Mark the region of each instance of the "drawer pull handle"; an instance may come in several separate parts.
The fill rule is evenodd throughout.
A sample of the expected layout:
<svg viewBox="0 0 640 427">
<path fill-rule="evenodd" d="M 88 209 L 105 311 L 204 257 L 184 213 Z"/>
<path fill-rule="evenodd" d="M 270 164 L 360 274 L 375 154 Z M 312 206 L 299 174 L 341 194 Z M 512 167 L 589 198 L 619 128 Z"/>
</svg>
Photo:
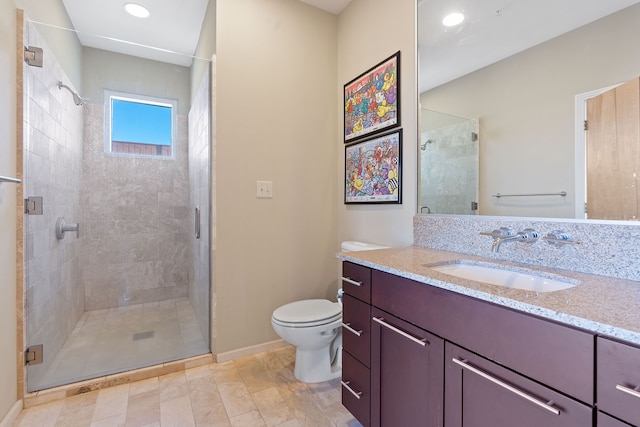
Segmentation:
<svg viewBox="0 0 640 427">
<path fill-rule="evenodd" d="M 348 391 L 355 397 L 359 400 L 360 399 L 361 399 L 362 392 L 357 392 L 354 390 L 349 386 L 350 382 L 351 381 L 341 381 L 342 386 Z"/>
<path fill-rule="evenodd" d="M 358 331 L 352 328 L 350 323 L 344 323 L 343 321 L 342 326 L 350 332 L 358 336 L 359 337 L 362 335 L 363 331 L 361 330 Z"/>
<path fill-rule="evenodd" d="M 640 391 L 635 390 L 624 386 L 622 385 L 617 384 L 615 388 L 620 391 L 635 397 L 638 398 L 640 398 Z"/>
<path fill-rule="evenodd" d="M 362 286 L 362 282 L 360 281 L 355 281 L 350 278 L 342 276 L 342 280 L 350 284 L 357 286 Z"/>
<path fill-rule="evenodd" d="M 556 415 L 560 415 L 560 411 L 548 403 L 543 402 L 500 380 L 468 364 L 466 360 L 459 360 L 453 357 L 452 361 L 464 368 L 490 381 L 499 386 L 504 388 L 538 406 Z"/>
<path fill-rule="evenodd" d="M 385 322 L 383 318 L 372 317 L 372 320 L 389 329 L 399 334 L 424 347 L 426 346 L 426 338 L 424 339 L 418 338 L 399 329 Z"/>
</svg>

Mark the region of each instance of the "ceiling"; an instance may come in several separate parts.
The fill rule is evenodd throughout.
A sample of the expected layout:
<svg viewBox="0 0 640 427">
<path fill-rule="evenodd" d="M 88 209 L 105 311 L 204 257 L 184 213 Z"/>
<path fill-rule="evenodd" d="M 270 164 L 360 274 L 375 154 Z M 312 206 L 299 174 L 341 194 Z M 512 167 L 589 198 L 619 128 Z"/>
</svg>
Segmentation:
<svg viewBox="0 0 640 427">
<path fill-rule="evenodd" d="M 639 0 L 438 0 L 418 0 L 418 24 L 419 32 L 418 41 L 420 76 L 419 86 L 421 92 L 488 65 L 636 3 Z M 454 9 L 463 11 L 466 17 L 462 24 L 457 27 L 446 29 L 441 23 L 442 18 Z"/>
<path fill-rule="evenodd" d="M 422 91 L 463 75 L 638 2 L 638 0 L 418 0 L 418 16 L 420 64 L 421 75 L 419 84 Z M 82 45 L 187 66 L 191 65 L 209 0 L 132 0 L 150 9 L 150 18 L 142 19 L 129 16 L 123 8 L 124 1 L 86 0 L 62 0 Z M 339 14 L 352 0 L 298 0 L 334 14 Z M 445 30 L 441 23 L 442 16 L 452 9 L 452 4 L 467 15 L 465 21 L 457 28 Z"/>
<path fill-rule="evenodd" d="M 143 19 L 130 16 L 123 8 L 125 1 L 85 0 L 62 0 L 82 45 L 190 67 L 198 41 L 203 21 L 209 0 L 190 0 L 186 1 L 166 0 L 131 0 L 144 6 L 151 12 L 150 17 Z"/>
<path fill-rule="evenodd" d="M 149 17 L 144 19 L 134 17 L 125 12 L 123 6 L 126 1 L 84 0 L 62 0 L 74 28 L 77 32 L 81 45 L 190 67 L 199 38 L 203 21 L 209 0 L 131 0 L 136 3 L 145 6 L 151 13 Z M 352 0 L 298 0 L 302 2 L 338 15 Z"/>
</svg>

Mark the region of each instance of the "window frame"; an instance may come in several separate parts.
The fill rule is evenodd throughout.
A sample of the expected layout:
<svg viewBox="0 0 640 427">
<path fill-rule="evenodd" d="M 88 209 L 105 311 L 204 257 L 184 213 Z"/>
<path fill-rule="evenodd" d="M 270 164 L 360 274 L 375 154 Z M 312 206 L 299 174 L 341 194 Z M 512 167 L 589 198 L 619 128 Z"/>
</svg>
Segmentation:
<svg viewBox="0 0 640 427">
<path fill-rule="evenodd" d="M 177 148 L 177 100 L 173 99 L 142 95 L 130 93 L 108 90 L 104 90 L 104 151 L 105 155 L 113 156 L 139 158 L 170 160 L 175 160 Z M 117 152 L 112 151 L 112 126 L 113 128 L 112 113 L 113 99 L 136 103 L 168 107 L 171 109 L 171 155 L 144 154 Z"/>
</svg>

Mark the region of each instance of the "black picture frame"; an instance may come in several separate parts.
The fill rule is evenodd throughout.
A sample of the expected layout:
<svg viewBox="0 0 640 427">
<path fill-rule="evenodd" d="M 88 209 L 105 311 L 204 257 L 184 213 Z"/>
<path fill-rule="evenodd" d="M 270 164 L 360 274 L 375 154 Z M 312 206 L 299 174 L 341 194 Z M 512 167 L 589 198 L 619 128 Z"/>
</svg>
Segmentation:
<svg viewBox="0 0 640 427">
<path fill-rule="evenodd" d="M 344 204 L 371 204 L 375 203 L 396 204 L 402 204 L 402 129 L 397 129 L 392 131 L 353 143 L 345 146 L 345 169 Z"/>
<path fill-rule="evenodd" d="M 343 127 L 344 143 L 350 143 L 385 131 L 400 126 L 400 50 L 358 76 L 344 85 L 344 118 Z"/>
</svg>

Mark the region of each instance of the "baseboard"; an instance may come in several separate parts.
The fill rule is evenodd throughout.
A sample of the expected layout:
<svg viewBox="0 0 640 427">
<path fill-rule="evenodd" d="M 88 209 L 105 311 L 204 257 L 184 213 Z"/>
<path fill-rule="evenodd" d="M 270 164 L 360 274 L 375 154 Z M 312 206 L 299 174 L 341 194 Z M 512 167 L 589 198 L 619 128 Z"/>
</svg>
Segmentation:
<svg viewBox="0 0 640 427">
<path fill-rule="evenodd" d="M 217 363 L 220 363 L 263 352 L 287 346 L 291 345 L 281 339 L 274 341 L 247 347 L 222 353 L 215 355 L 215 359 Z"/>
<path fill-rule="evenodd" d="M 0 419 L 0 427 L 12 427 L 21 413 L 23 406 L 23 401 L 18 399 L 14 404 L 9 411 L 1 421 Z"/>
</svg>

